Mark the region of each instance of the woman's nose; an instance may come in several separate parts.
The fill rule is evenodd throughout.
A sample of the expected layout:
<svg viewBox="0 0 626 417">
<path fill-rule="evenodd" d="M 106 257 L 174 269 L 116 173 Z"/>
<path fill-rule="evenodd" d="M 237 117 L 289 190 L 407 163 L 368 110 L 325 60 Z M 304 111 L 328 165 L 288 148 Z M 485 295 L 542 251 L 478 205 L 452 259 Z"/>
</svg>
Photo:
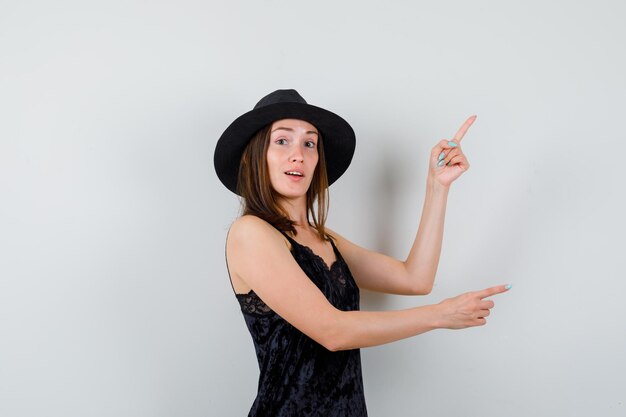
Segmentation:
<svg viewBox="0 0 626 417">
<path fill-rule="evenodd" d="M 303 162 L 303 155 L 300 149 L 298 147 L 292 154 L 290 158 L 290 161 L 293 162 Z"/>
</svg>

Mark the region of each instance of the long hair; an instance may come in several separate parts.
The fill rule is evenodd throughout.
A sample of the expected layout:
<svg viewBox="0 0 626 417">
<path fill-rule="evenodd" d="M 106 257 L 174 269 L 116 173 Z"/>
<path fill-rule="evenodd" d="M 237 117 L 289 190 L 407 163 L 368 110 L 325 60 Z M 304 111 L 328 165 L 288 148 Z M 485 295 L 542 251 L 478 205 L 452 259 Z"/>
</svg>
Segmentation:
<svg viewBox="0 0 626 417">
<path fill-rule="evenodd" d="M 237 192 L 242 198 L 242 215 L 251 214 L 263 219 L 280 230 L 297 234 L 294 226 L 295 222 L 289 219 L 288 214 L 279 205 L 280 194 L 272 187 L 268 169 L 266 156 L 268 150 L 271 131 L 271 123 L 256 133 L 245 148 L 241 158 L 238 175 Z M 307 219 L 312 219 L 313 225 L 322 241 L 332 237 L 325 232 L 325 225 L 329 205 L 328 182 L 322 137 L 320 132 L 318 136 L 317 150 L 318 154 L 318 162 L 314 171 L 312 180 L 306 195 Z M 317 201 L 317 211 L 313 208 Z"/>
</svg>

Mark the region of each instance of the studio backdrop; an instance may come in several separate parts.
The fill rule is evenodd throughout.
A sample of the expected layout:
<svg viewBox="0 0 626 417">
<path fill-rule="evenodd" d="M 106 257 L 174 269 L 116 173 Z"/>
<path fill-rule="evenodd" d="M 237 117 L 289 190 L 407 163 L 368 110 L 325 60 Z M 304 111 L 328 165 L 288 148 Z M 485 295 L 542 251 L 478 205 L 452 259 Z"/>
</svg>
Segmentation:
<svg viewBox="0 0 626 417">
<path fill-rule="evenodd" d="M 623 416 L 626 409 L 626 343 L 624 182 L 626 69 L 624 3 L 619 1 L 292 1 L 4 1 L 0 1 L 0 409 L 2 417 L 83 416 L 105 417 L 246 416 L 254 398 L 259 371 L 251 339 L 229 282 L 224 257 L 225 236 L 239 209 L 239 200 L 216 178 L 212 158 L 217 139 L 232 120 L 249 109 L 264 95 L 279 88 L 294 88 L 309 102 L 344 116 L 356 131 L 357 145 L 351 168 L 330 189 L 329 227 L 361 246 L 405 260 L 418 228 L 425 191 L 428 154 L 437 141 L 451 137 L 471 114 L 479 116 L 462 141 L 471 168 L 450 189 L 442 252 L 434 289 L 430 295 L 408 297 L 362 292 L 362 310 L 394 310 L 429 304 L 468 291 L 511 282 L 512 290 L 497 297 L 487 326 L 457 331 L 438 330 L 390 344 L 362 349 L 365 394 L 370 416 Z"/>
</svg>

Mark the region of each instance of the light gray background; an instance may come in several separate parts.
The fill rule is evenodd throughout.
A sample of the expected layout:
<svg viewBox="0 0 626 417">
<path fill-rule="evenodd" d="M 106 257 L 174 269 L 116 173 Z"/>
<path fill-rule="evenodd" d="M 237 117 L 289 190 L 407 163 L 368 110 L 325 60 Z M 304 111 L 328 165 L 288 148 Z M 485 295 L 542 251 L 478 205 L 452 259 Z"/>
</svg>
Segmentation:
<svg viewBox="0 0 626 417">
<path fill-rule="evenodd" d="M 428 152 L 438 140 L 451 137 L 469 115 L 479 116 L 462 143 L 472 168 L 453 184 L 449 198 L 442 256 L 434 292 L 423 298 L 362 293 L 362 309 L 398 309 L 436 302 L 462 292 L 510 282 L 514 289 L 498 297 L 487 327 L 458 331 L 437 331 L 391 344 L 362 350 L 366 398 L 371 416 L 622 416 L 626 409 L 624 241 L 624 125 L 626 9 L 621 1 L 405 1 L 401 2 L 199 1 L 32 1 L 0 1 L 0 414 L 4 416 L 245 416 L 255 395 L 258 371 L 252 343 L 228 281 L 223 254 L 226 231 L 238 212 L 238 200 L 217 181 L 212 164 L 215 141 L 230 122 L 276 88 L 295 88 L 311 103 L 336 111 L 353 125 L 359 142 L 351 169 L 331 189 L 330 226 L 360 245 L 404 259 L 416 233 L 423 201 Z"/>
</svg>

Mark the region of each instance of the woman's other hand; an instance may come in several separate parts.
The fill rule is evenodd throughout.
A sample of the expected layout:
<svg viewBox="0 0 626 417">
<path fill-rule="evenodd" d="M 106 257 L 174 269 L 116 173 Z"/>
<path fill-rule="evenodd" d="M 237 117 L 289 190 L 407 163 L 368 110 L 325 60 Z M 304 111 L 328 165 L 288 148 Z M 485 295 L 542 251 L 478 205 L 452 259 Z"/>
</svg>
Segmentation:
<svg viewBox="0 0 626 417">
<path fill-rule="evenodd" d="M 476 115 L 469 117 L 451 140 L 442 140 L 432 148 L 429 164 L 429 180 L 433 180 L 440 185 L 447 187 L 463 173 L 468 170 L 470 165 L 461 148 L 461 141 L 466 132 L 476 119 Z"/>
<path fill-rule="evenodd" d="M 478 291 L 465 293 L 455 297 L 444 300 L 436 305 L 439 310 L 441 321 L 438 327 L 452 329 L 459 329 L 476 326 L 480 326 L 486 324 L 486 318 L 490 313 L 490 309 L 494 307 L 494 302 L 490 300 L 485 300 L 484 298 L 508 291 L 511 287 L 510 285 L 501 285 Z"/>
</svg>

